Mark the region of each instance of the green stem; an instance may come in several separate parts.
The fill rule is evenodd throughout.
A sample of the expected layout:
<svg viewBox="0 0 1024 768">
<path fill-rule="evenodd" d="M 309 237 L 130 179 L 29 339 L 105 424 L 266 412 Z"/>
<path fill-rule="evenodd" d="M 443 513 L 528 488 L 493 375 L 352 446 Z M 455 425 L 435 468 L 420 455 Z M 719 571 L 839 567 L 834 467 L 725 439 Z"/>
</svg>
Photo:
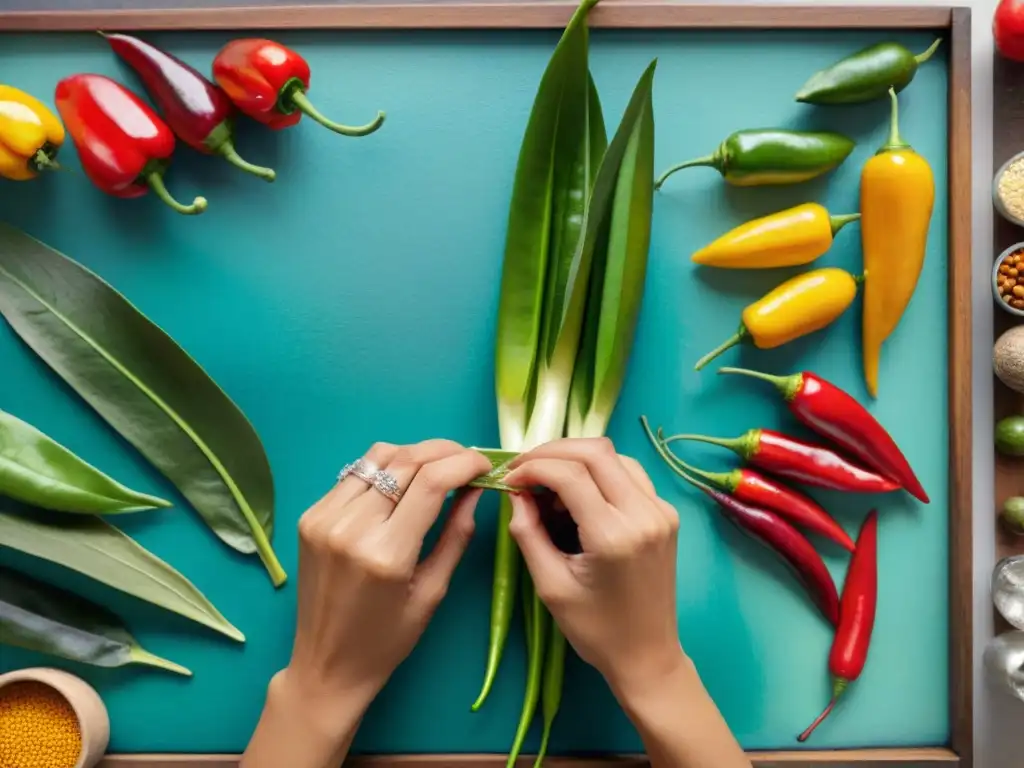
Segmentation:
<svg viewBox="0 0 1024 768">
<path fill-rule="evenodd" d="M 718 370 L 719 374 L 732 374 L 750 377 L 765 381 L 773 385 L 788 403 L 801 391 L 803 383 L 803 375 L 798 373 L 787 376 L 779 376 L 753 370 L 734 367 L 723 367 Z"/>
<path fill-rule="evenodd" d="M 269 182 L 273 182 L 276 177 L 276 173 L 273 169 L 252 164 L 242 158 L 237 152 L 233 144 L 230 140 L 225 140 L 218 146 L 217 151 L 220 155 L 230 163 L 242 170 L 252 174 Z"/>
<path fill-rule="evenodd" d="M 694 486 L 706 491 L 710 490 L 706 485 L 688 475 L 679 464 L 682 464 L 666 445 L 667 441 L 661 438 L 662 431 L 659 427 L 658 433 L 659 437 L 655 437 L 650 428 L 645 416 L 641 416 L 641 422 L 652 445 L 661 457 L 675 473 Z"/>
<path fill-rule="evenodd" d="M 659 451 L 662 457 L 677 474 L 681 474 L 680 469 L 699 477 L 714 485 L 731 493 L 735 491 L 739 481 L 738 472 L 723 473 L 709 472 L 695 467 L 682 460 L 666 447 L 664 451 Z M 659 446 L 658 441 L 651 430 L 645 417 L 641 415 L 641 421 L 649 439 L 657 450 Z"/>
<path fill-rule="evenodd" d="M 922 53 L 915 56 L 914 58 L 918 65 L 922 64 L 929 60 L 942 42 L 942 38 L 940 37 L 933 42 L 929 48 Z"/>
<path fill-rule="evenodd" d="M 185 215 L 193 215 L 202 213 L 207 207 L 207 199 L 198 195 L 191 204 L 186 206 L 172 197 L 165 187 L 161 171 L 153 170 L 143 174 L 145 181 L 156 196 L 174 210 Z"/>
<path fill-rule="evenodd" d="M 144 650 L 138 646 L 133 646 L 130 651 L 131 660 L 136 663 L 166 670 L 178 674 L 191 677 L 192 673 L 189 669 Z"/>
<path fill-rule="evenodd" d="M 848 223 L 859 220 L 861 217 L 861 213 L 855 213 L 851 214 L 830 216 L 830 226 L 833 237 Z"/>
<path fill-rule="evenodd" d="M 471 708 L 476 713 L 486 700 L 494 684 L 510 628 L 513 615 L 520 568 L 519 553 L 509 531 L 512 514 L 511 502 L 507 496 L 502 496 L 500 501 L 490 622 L 490 632 L 487 665 L 481 691 Z"/>
<path fill-rule="evenodd" d="M 759 439 L 759 430 L 752 430 L 736 438 L 717 438 L 708 436 L 692 434 L 679 434 L 663 438 L 662 443 L 666 445 L 673 442 L 683 440 L 689 440 L 707 443 L 731 450 L 747 461 L 756 451 L 756 447 Z"/>
<path fill-rule="evenodd" d="M 48 170 L 60 170 L 61 166 L 42 149 L 40 149 L 33 156 L 31 163 L 35 169 L 39 171 Z"/>
<path fill-rule="evenodd" d="M 819 717 L 798 737 L 798 741 L 802 743 L 808 739 L 812 734 L 831 713 L 834 709 L 840 697 L 845 691 L 850 682 L 841 678 L 834 678 L 833 683 L 833 694 L 829 704 Z"/>
<path fill-rule="evenodd" d="M 659 190 L 666 180 L 672 175 L 678 171 L 688 168 L 702 166 L 718 167 L 719 163 L 717 154 L 711 154 L 674 165 L 661 174 L 654 184 L 654 189 Z"/>
<path fill-rule="evenodd" d="M 322 114 L 315 108 L 301 88 L 294 88 L 287 97 L 295 107 L 314 120 L 330 130 L 342 135 L 355 137 L 366 136 L 376 131 L 383 125 L 386 115 L 384 111 L 378 111 L 377 116 L 370 122 L 361 126 L 348 126 L 334 122 Z"/>
<path fill-rule="evenodd" d="M 707 354 L 698 360 L 695 366 L 695 370 L 698 371 L 705 367 L 710 362 L 729 349 L 743 342 L 747 338 L 748 333 L 745 327 L 741 325 L 740 329 L 731 337 Z"/>
<path fill-rule="evenodd" d="M 898 98 L 894 89 L 891 86 L 888 91 L 891 103 L 890 129 L 887 143 L 880 148 L 879 153 L 889 151 L 893 151 L 901 149 L 909 149 L 910 145 L 903 141 L 900 135 L 899 128 L 899 117 Z"/>
<path fill-rule="evenodd" d="M 530 611 L 531 617 L 526 627 L 530 630 L 528 638 L 528 653 L 529 657 L 527 682 L 521 715 L 514 741 L 508 757 L 507 768 L 514 768 L 532 722 L 540 696 L 543 665 L 545 652 L 544 637 L 549 617 L 546 608 L 534 592 L 531 602 Z"/>
<path fill-rule="evenodd" d="M 547 752 L 550 737 L 560 706 L 564 680 L 565 660 L 567 650 L 565 637 L 556 623 L 551 621 L 544 672 L 542 698 L 543 725 L 542 736 L 534 768 L 541 768 Z"/>
</svg>

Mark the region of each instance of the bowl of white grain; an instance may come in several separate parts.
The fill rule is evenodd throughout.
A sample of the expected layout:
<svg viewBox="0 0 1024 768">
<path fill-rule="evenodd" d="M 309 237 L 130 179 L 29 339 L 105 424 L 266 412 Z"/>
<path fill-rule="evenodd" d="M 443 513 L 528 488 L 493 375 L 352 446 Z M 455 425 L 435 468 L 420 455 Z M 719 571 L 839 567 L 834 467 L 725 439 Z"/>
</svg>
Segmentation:
<svg viewBox="0 0 1024 768">
<path fill-rule="evenodd" d="M 993 185 L 993 199 L 995 207 L 1002 217 L 1014 224 L 1024 227 L 1024 151 L 1012 157 L 1002 165 L 994 176 Z"/>
</svg>

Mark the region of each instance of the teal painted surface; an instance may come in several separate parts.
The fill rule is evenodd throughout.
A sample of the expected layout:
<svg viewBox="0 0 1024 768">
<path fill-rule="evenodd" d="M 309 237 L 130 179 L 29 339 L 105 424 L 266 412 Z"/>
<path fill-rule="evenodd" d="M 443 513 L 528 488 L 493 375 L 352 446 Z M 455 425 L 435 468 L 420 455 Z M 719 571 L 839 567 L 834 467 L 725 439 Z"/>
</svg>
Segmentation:
<svg viewBox="0 0 1024 768">
<path fill-rule="evenodd" d="M 189 350 L 249 415 L 267 447 L 278 487 L 276 549 L 291 579 L 276 593 L 255 558 L 237 557 L 214 538 L 169 486 L 1 326 L 0 407 L 26 418 L 132 488 L 174 497 L 176 508 L 117 520 L 122 528 L 189 576 L 249 638 L 244 647 L 64 572 L 0 550 L 4 562 L 69 585 L 118 609 L 148 648 L 195 670 L 190 681 L 152 671 L 75 669 L 99 688 L 112 711 L 114 751 L 237 751 L 243 749 L 261 708 L 265 684 L 289 657 L 297 577 L 295 520 L 331 485 L 338 469 L 377 440 L 400 442 L 442 436 L 477 445 L 496 445 L 492 364 L 496 298 L 513 169 L 530 104 L 557 32 L 371 34 L 291 33 L 279 35 L 313 64 L 312 96 L 327 115 L 355 124 L 386 108 L 389 119 L 380 133 L 361 141 L 337 137 L 309 122 L 277 135 L 245 121 L 237 143 L 248 160 L 277 167 L 279 180 L 271 186 L 181 146 L 167 184 L 182 200 L 204 193 L 211 205 L 201 217 L 181 218 L 152 199 L 117 201 L 89 187 L 70 146 L 61 155 L 70 172 L 29 184 L 0 183 L 0 215 L 100 272 Z M 628 380 L 610 431 L 621 451 L 639 458 L 680 513 L 679 624 L 684 643 L 733 729 L 747 748 L 788 748 L 826 701 L 829 630 L 774 556 L 722 522 L 714 508 L 676 481 L 652 454 L 636 419 L 642 413 L 667 429 L 733 436 L 758 425 L 800 432 L 767 388 L 691 369 L 698 357 L 735 330 L 742 307 L 796 271 L 697 273 L 687 259 L 692 251 L 742 220 L 813 199 L 839 214 L 857 209 L 859 168 L 884 139 L 887 104 L 817 110 L 790 99 L 809 73 L 880 37 L 870 33 L 594 33 L 592 65 L 611 132 L 645 63 L 656 56 L 657 167 L 712 151 L 731 130 L 757 126 L 820 127 L 848 131 L 859 146 L 838 172 L 823 180 L 788 188 L 730 189 L 708 168 L 677 174 L 657 197 L 647 292 Z M 864 676 L 808 747 L 938 744 L 947 741 L 947 602 L 946 63 L 943 48 L 901 97 L 903 134 L 934 166 L 938 191 L 924 274 L 902 326 L 884 348 L 880 398 L 870 407 L 898 440 L 932 498 L 927 508 L 904 495 L 880 498 L 818 494 L 852 534 L 873 503 L 880 507 L 880 601 L 874 646 Z M 493 695 L 481 713 L 469 713 L 484 668 L 495 505 L 489 498 L 481 508 L 479 530 L 448 597 L 420 645 L 372 708 L 356 741 L 359 752 L 504 751 L 512 740 L 525 675 L 520 631 L 514 634 Z M 2 78 L 47 99 L 60 76 L 93 70 L 134 82 L 95 35 L 6 36 L 0 49 Z M 555 753 L 639 750 L 638 738 L 594 672 L 573 660 L 553 744 Z M 778 351 L 732 351 L 720 361 L 782 372 L 811 368 L 867 401 L 859 373 L 859 301 L 834 327 Z M 225 37 L 218 34 L 155 35 L 152 39 L 204 70 Z M 860 270 L 859 229 L 853 224 L 818 263 Z M 690 447 L 685 455 L 707 468 L 730 466 L 728 452 Z M 0 670 L 54 661 L 0 647 Z M 839 583 L 848 562 L 836 549 L 818 541 Z M 897 35 L 914 51 L 927 47 L 929 34 Z"/>
</svg>

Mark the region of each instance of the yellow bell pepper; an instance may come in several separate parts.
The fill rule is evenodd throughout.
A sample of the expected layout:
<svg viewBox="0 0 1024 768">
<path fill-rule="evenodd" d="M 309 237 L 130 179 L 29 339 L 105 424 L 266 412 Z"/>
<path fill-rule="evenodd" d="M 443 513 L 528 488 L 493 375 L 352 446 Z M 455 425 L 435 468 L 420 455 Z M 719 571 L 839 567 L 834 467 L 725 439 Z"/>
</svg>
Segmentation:
<svg viewBox="0 0 1024 768">
<path fill-rule="evenodd" d="M 823 254 L 831 247 L 835 234 L 848 223 L 859 219 L 859 214 L 830 216 L 824 207 L 815 203 L 806 203 L 744 223 L 723 235 L 692 255 L 691 260 L 698 264 L 723 268 L 742 268 L 759 269 L 800 265 L 810 263 Z"/>
<path fill-rule="evenodd" d="M 0 177 L 18 181 L 32 179 L 43 169 L 53 169 L 59 167 L 54 160 L 65 139 L 65 130 L 59 119 L 41 102 L 32 96 L 14 87 L 0 84 Z"/>
<path fill-rule="evenodd" d="M 758 349 L 771 349 L 826 327 L 842 314 L 852 303 L 856 295 L 858 280 L 844 270 L 837 268 L 823 268 L 794 277 L 778 286 L 759 300 L 746 307 L 742 314 L 742 321 L 736 334 L 697 362 L 694 370 L 699 370 L 723 352 L 740 343 L 750 339 Z"/>
<path fill-rule="evenodd" d="M 877 395 L 880 356 L 882 344 L 896 328 L 915 290 L 923 265 L 935 191 L 933 174 L 928 162 L 900 138 L 898 123 L 898 104 L 895 90 L 889 89 L 892 106 L 889 140 L 863 167 L 861 177 L 862 240 L 865 272 L 863 311 L 863 370 L 868 391 L 872 397 Z"/>
</svg>

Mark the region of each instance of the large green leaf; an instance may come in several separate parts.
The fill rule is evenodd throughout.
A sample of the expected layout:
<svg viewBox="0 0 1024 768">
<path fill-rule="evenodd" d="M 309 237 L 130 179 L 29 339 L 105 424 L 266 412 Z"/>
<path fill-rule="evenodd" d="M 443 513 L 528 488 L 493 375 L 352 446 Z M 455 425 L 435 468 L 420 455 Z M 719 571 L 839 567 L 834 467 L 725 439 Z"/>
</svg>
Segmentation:
<svg viewBox="0 0 1024 768">
<path fill-rule="evenodd" d="M 244 635 L 228 621 L 198 589 L 179 572 L 120 531 L 97 516 L 62 516 L 59 522 L 49 522 L 32 517 L 0 511 L 0 545 L 64 566 L 111 587 L 200 623 L 240 642 L 244 642 Z"/>
<path fill-rule="evenodd" d="M 167 501 L 126 488 L 32 426 L 10 414 L 0 411 L 0 495 L 47 509 L 76 513 L 122 513 L 171 506 Z"/>
<path fill-rule="evenodd" d="M 588 48 L 587 15 L 598 0 L 583 0 L 565 29 L 541 79 L 520 148 L 508 217 L 496 339 L 496 384 L 502 447 L 520 449 L 529 418 L 529 404 L 536 380 L 544 332 L 544 307 L 551 294 L 547 289 L 552 253 L 557 254 L 573 236 L 557 218 L 571 205 L 585 206 L 586 200 L 571 200 L 571 189 L 586 183 L 587 168 L 580 165 L 580 146 L 586 147 L 590 128 L 587 118 L 591 98 L 587 58 Z"/>
<path fill-rule="evenodd" d="M 287 579 L 269 543 L 273 522 L 274 488 L 268 460 L 258 436 L 242 412 L 188 354 L 117 291 L 88 269 L 31 237 L 7 225 L 0 225 L 0 312 L 19 336 L 107 421 L 178 487 L 221 540 L 242 553 L 258 552 L 277 586 Z"/>
<path fill-rule="evenodd" d="M 123 625 L 118 617 L 106 609 L 81 597 L 0 566 L 0 643 L 23 648 L 101 667 L 119 667 L 131 664 L 148 665 L 191 677 L 191 672 L 184 667 L 145 651 Z"/>
<path fill-rule="evenodd" d="M 580 254 L 581 261 L 591 260 L 589 279 L 586 286 L 586 320 L 574 375 L 568 420 L 568 432 L 575 436 L 596 436 L 604 433 L 622 388 L 643 297 L 651 232 L 654 173 L 654 120 L 652 96 L 653 77 L 656 65 L 654 60 L 641 77 L 599 172 L 590 208 L 587 237 Z"/>
</svg>

